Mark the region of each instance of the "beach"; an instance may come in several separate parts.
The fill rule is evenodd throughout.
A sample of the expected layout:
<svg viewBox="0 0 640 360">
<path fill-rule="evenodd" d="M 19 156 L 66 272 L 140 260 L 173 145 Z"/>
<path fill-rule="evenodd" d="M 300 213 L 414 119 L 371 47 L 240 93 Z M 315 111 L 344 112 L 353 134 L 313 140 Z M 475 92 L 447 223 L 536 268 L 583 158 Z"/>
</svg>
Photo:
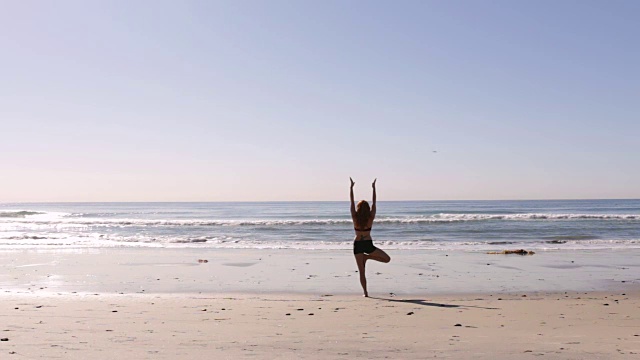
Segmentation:
<svg viewBox="0 0 640 360">
<path fill-rule="evenodd" d="M 208 249 L 105 248 L 101 249 L 35 250 L 5 250 L 0 255 L 2 266 L 0 312 L 2 318 L 0 350 L 3 358 L 30 359 L 195 358 L 324 359 L 353 357 L 403 359 L 443 358 L 460 359 L 550 359 L 625 359 L 640 355 L 640 300 L 639 251 L 621 251 L 539 252 L 530 256 L 491 254 L 476 252 L 391 251 L 392 263 L 367 263 L 370 298 L 362 298 L 353 256 L 345 251 Z"/>
<path fill-rule="evenodd" d="M 95 360 L 304 359 L 481 359 L 490 360 L 533 359 L 640 359 L 640 173 L 639 68 L 640 1 L 208 1 L 61 1 L 3 1 L 0 72 L 4 85 L 0 93 L 0 360 L 63 359 Z"/>
</svg>

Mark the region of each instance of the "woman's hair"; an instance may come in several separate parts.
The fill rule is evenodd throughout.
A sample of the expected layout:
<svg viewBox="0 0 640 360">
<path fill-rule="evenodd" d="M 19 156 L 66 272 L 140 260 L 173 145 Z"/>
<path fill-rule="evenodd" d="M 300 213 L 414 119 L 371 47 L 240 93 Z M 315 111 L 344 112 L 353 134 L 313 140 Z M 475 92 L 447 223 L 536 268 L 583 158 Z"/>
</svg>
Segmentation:
<svg viewBox="0 0 640 360">
<path fill-rule="evenodd" d="M 359 229 L 366 229 L 367 227 L 371 212 L 370 207 L 367 201 L 362 200 L 357 203 L 356 208 L 356 222 Z"/>
</svg>

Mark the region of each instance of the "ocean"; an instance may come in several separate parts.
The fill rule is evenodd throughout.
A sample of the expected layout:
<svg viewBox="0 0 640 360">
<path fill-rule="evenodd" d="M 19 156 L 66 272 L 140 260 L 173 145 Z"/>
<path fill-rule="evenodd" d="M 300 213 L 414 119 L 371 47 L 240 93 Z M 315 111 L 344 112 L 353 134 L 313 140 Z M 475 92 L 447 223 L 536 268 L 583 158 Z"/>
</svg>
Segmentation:
<svg viewBox="0 0 640 360">
<path fill-rule="evenodd" d="M 354 233 L 347 201 L 338 202 L 140 203 L 0 203 L 0 249 L 32 249 L 130 247 L 166 247 L 269 249 L 351 249 Z M 377 216 L 373 226 L 372 235 L 375 244 L 384 249 L 422 249 L 456 251 L 494 251 L 523 248 L 529 250 L 571 250 L 640 248 L 640 200 L 546 200 L 542 201 L 392 201 L 378 202 Z"/>
</svg>

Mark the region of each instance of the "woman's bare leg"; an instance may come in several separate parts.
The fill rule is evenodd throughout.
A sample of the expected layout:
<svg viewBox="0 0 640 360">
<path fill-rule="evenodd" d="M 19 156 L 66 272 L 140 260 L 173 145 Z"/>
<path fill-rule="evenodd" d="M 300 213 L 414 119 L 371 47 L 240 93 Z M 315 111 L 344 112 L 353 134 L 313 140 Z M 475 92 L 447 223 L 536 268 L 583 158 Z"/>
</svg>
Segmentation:
<svg viewBox="0 0 640 360">
<path fill-rule="evenodd" d="M 366 256 L 365 260 L 371 259 L 374 260 L 381 262 L 386 263 L 390 262 L 390 257 L 387 253 L 382 250 L 378 248 L 371 253 L 367 255 Z"/>
<path fill-rule="evenodd" d="M 360 282 L 364 292 L 364 296 L 368 298 L 367 283 L 365 271 L 366 255 L 364 254 L 354 254 L 358 268 L 358 270 L 360 278 Z"/>
</svg>

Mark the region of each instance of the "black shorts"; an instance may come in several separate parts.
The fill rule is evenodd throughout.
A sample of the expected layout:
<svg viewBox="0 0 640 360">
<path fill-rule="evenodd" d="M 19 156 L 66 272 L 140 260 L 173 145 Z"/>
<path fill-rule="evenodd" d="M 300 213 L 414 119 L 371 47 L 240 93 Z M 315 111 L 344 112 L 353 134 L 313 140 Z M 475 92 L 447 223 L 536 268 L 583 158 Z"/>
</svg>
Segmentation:
<svg viewBox="0 0 640 360">
<path fill-rule="evenodd" d="M 353 248 L 353 252 L 354 254 L 358 254 L 363 253 L 370 254 L 376 250 L 377 248 L 373 245 L 373 241 L 371 240 L 356 240 L 358 241 L 354 241 Z"/>
</svg>

